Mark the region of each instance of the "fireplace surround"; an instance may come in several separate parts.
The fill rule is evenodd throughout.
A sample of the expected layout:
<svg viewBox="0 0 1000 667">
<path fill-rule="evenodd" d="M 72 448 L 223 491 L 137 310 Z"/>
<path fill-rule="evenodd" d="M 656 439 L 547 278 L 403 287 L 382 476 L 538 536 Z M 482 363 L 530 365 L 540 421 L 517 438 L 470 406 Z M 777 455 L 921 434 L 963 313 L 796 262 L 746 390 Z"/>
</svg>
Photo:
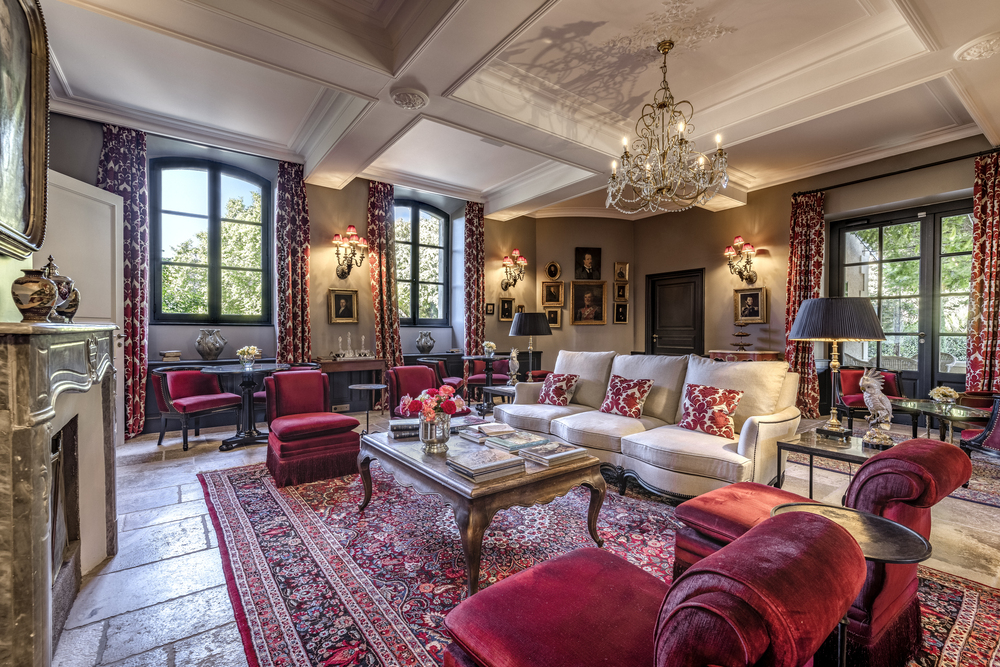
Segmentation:
<svg viewBox="0 0 1000 667">
<path fill-rule="evenodd" d="M 114 453 L 115 431 L 115 373 L 112 354 L 113 324 L 56 324 L 0 323 L 0 665 L 49 667 L 54 646 L 80 584 L 81 576 L 117 552 Z M 53 556 L 53 516 L 61 555 Z"/>
</svg>

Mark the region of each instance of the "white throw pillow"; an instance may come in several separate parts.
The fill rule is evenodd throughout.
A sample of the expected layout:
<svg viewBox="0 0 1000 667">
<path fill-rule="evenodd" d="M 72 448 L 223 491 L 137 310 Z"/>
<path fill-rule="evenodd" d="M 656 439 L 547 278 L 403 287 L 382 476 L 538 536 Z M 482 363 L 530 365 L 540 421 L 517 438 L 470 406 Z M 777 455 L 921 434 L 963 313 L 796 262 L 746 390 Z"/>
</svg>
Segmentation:
<svg viewBox="0 0 1000 667">
<path fill-rule="evenodd" d="M 753 416 L 761 416 L 774 414 L 788 370 L 788 363 L 780 361 L 723 362 L 692 356 L 689 360 L 684 384 L 697 384 L 720 388 L 737 390 L 745 392 L 733 416 L 736 433 L 740 432 L 746 420 Z M 681 420 L 681 406 L 678 406 L 675 423 Z"/>
<path fill-rule="evenodd" d="M 563 350 L 559 352 L 553 372 L 563 374 L 571 374 L 579 376 L 575 392 L 570 404 L 580 404 L 598 409 L 603 402 L 610 377 L 612 362 L 617 353 L 613 352 L 580 352 Z"/>
<path fill-rule="evenodd" d="M 643 414 L 655 417 L 669 423 L 674 423 L 680 403 L 689 356 L 645 355 L 617 355 L 612 365 L 612 374 L 632 380 L 652 379 L 654 384 L 645 400 L 642 410 Z"/>
</svg>

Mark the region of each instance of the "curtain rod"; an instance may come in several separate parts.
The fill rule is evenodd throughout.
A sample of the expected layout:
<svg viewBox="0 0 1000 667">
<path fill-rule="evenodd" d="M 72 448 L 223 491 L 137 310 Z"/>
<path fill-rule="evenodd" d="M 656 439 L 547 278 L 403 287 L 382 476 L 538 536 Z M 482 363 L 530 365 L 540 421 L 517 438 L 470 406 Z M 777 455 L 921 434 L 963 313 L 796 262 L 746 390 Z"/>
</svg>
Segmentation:
<svg viewBox="0 0 1000 667">
<path fill-rule="evenodd" d="M 975 158 L 1000 152 L 1000 147 L 965 155 L 942 160 L 932 163 L 912 167 L 889 173 L 872 176 L 834 185 L 807 191 L 794 192 L 792 197 L 797 196 L 817 193 L 889 177 L 923 169 L 937 166 L 967 159 Z"/>
</svg>

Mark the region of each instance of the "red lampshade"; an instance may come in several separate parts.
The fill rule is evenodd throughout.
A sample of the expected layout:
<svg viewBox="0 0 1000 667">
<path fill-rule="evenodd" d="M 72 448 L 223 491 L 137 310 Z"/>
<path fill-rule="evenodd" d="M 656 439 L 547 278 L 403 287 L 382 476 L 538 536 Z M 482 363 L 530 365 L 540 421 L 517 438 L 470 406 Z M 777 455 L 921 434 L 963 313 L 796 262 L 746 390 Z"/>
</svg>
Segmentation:
<svg viewBox="0 0 1000 667">
<path fill-rule="evenodd" d="M 733 245 L 734 247 L 738 247 L 742 246 L 745 242 L 741 236 L 737 236 L 734 238 Z"/>
<path fill-rule="evenodd" d="M 733 247 L 731 246 L 727 246 L 724 252 L 725 256 L 730 257 L 734 256 L 737 254 Z"/>
<path fill-rule="evenodd" d="M 756 250 L 752 244 L 746 242 L 742 249 L 744 253 L 751 255 L 755 255 Z"/>
<path fill-rule="evenodd" d="M 357 234 L 357 230 L 355 226 L 353 225 L 349 225 L 346 231 L 346 235 L 350 236 L 351 235 L 355 235 Z"/>
<path fill-rule="evenodd" d="M 518 249 L 516 248 L 511 252 L 511 256 L 515 258 L 519 257 L 520 255 L 520 253 Z"/>
<path fill-rule="evenodd" d="M 509 256 L 505 256 L 502 261 L 503 266 L 508 267 L 509 267 L 513 266 L 513 262 Z"/>
<path fill-rule="evenodd" d="M 336 244 L 340 244 L 342 241 L 341 235 L 338 233 L 334 235 L 333 239 L 333 243 Z"/>
<path fill-rule="evenodd" d="M 367 240 L 363 237 L 362 236 L 359 240 L 359 244 L 364 247 L 368 246 Z"/>
<path fill-rule="evenodd" d="M 519 265 L 526 266 L 528 262 L 528 261 L 525 257 L 519 256 L 517 258 L 517 262 Z"/>
<path fill-rule="evenodd" d="M 359 236 L 355 233 L 351 233 L 349 241 L 352 243 L 357 243 L 359 239 Z"/>
</svg>

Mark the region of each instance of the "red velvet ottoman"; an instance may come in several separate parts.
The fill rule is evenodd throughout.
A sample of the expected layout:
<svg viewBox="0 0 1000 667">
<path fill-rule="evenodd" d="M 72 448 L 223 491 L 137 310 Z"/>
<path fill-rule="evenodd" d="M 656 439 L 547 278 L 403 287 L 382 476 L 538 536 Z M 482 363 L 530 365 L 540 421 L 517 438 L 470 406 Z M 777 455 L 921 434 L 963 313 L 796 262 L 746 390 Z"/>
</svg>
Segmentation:
<svg viewBox="0 0 1000 667">
<path fill-rule="evenodd" d="M 303 371 L 292 373 L 281 373 L 265 378 L 269 428 L 266 464 L 278 487 L 300 484 L 358 472 L 357 457 L 360 450 L 360 434 L 352 430 L 359 426 L 359 421 L 353 417 L 324 411 L 328 401 L 329 386 L 327 375 L 317 371 Z"/>
</svg>

